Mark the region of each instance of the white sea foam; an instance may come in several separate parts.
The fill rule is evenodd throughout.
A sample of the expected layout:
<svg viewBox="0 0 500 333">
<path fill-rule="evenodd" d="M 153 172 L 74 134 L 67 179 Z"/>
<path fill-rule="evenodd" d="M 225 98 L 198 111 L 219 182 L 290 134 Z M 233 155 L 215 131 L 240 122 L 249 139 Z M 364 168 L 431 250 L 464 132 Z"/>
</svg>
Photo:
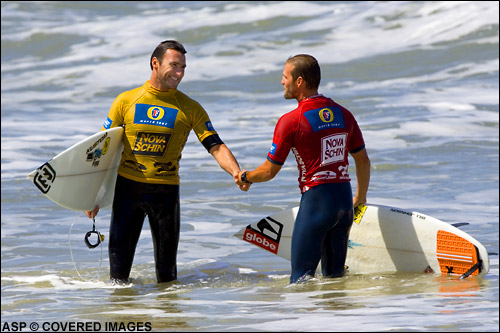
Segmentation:
<svg viewBox="0 0 500 333">
<path fill-rule="evenodd" d="M 2 34 L 2 40 L 19 41 L 41 34 L 65 34 L 69 31 L 73 34 L 84 36 L 90 40 L 72 46 L 70 51 L 53 59 L 26 59 L 22 62 L 2 64 L 2 71 L 29 69 L 26 73 L 12 77 L 2 75 L 2 90 L 26 87 L 26 83 L 37 86 L 48 83 L 59 83 L 65 86 L 69 85 L 84 86 L 82 98 L 89 98 L 109 86 L 133 86 L 147 79 L 149 53 L 161 38 L 150 30 L 153 25 L 156 31 L 169 31 L 172 39 L 177 34 L 206 27 L 256 22 L 256 28 L 261 20 L 272 20 L 281 17 L 300 17 L 303 22 L 292 26 L 278 28 L 269 32 L 263 41 L 261 33 L 228 34 L 192 45 L 193 52 L 188 53 L 188 68 L 184 82 L 214 80 L 237 76 L 257 76 L 262 73 L 281 70 L 285 56 L 306 51 L 315 55 L 322 64 L 343 63 L 356 59 L 420 48 L 431 48 L 438 43 L 456 40 L 481 28 L 498 23 L 498 3 L 454 3 L 442 2 L 423 6 L 413 3 L 360 3 L 356 6 L 332 3 L 291 2 L 270 4 L 229 4 L 222 12 L 210 7 L 174 11 L 150 12 L 147 17 L 133 16 L 103 18 L 86 22 L 65 21 L 51 26 L 41 27 L 38 20 L 34 19 L 33 28 L 21 32 Z M 290 36 L 320 30 L 325 38 L 316 43 L 305 46 L 305 41 Z M 226 50 L 240 50 L 242 55 L 220 56 Z M 499 43 L 497 36 L 483 41 L 489 43 Z M 280 36 L 289 36 L 282 42 L 266 42 L 274 39 L 280 41 Z M 61 91 L 59 99 L 72 97 Z M 45 99 L 57 99 L 53 92 Z M 38 99 L 33 96 L 24 96 L 27 100 Z M 22 100 L 23 96 L 15 96 L 17 100 Z M 38 70 L 46 66 L 53 68 Z"/>
</svg>

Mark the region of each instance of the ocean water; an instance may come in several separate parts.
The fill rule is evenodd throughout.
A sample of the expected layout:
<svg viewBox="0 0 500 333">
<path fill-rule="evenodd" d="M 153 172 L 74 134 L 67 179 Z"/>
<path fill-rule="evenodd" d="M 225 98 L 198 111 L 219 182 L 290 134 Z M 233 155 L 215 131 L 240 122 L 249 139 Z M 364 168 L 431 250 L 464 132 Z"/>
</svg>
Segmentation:
<svg viewBox="0 0 500 333">
<path fill-rule="evenodd" d="M 27 2 L 3 1 L 1 5 L 1 258 L 2 269 L 1 316 L 2 331 L 20 328 L 24 331 L 76 331 L 81 324 L 88 330 L 155 331 L 498 331 L 499 295 L 499 2 L 374 2 L 284 1 L 52 2 Z M 102 209 L 95 222 L 105 237 L 104 245 L 88 251 L 82 240 L 92 223 L 81 213 L 61 208 L 43 196 L 25 175 L 74 143 L 99 130 L 115 97 L 121 92 L 141 85 L 150 77 L 149 58 L 155 46 L 164 39 L 178 39 L 187 49 L 187 70 L 179 89 L 201 103 L 209 113 L 215 128 L 245 169 L 252 169 L 264 162 L 278 117 L 296 107 L 294 100 L 284 100 L 280 79 L 286 57 L 300 53 L 313 54 L 323 68 L 320 92 L 352 110 L 363 132 L 373 166 L 368 202 L 422 212 L 450 223 L 469 222 L 461 229 L 480 241 L 490 253 L 490 271 L 484 278 L 459 280 L 453 277 L 417 274 L 349 275 L 340 279 L 315 278 L 302 285 L 288 285 L 290 263 L 232 236 L 249 223 L 297 205 L 300 199 L 297 181 L 298 172 L 292 153 L 278 176 L 269 183 L 254 184 L 247 194 L 239 190 L 191 134 L 181 159 L 181 234 L 178 256 L 178 282 L 156 284 L 151 235 L 146 221 L 134 260 L 131 285 L 117 286 L 108 283 L 107 241 L 110 209 Z"/>
</svg>

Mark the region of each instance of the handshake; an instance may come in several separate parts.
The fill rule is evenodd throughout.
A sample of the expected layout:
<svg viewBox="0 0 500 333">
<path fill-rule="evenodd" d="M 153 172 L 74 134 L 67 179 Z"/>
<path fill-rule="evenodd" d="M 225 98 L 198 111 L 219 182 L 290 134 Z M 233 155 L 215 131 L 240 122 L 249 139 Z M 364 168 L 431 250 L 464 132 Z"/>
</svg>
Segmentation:
<svg viewBox="0 0 500 333">
<path fill-rule="evenodd" d="M 239 188 L 241 190 L 246 192 L 247 191 L 248 191 L 252 183 L 250 182 L 246 179 L 246 175 L 247 171 L 245 170 L 241 171 L 238 171 L 234 172 L 233 176 L 235 183 Z"/>
</svg>

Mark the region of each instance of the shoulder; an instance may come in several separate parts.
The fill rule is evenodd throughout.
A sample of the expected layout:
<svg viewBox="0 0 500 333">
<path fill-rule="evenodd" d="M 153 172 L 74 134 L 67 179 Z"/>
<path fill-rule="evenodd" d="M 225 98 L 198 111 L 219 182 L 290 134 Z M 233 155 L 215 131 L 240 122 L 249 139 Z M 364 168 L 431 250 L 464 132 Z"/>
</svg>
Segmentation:
<svg viewBox="0 0 500 333">
<path fill-rule="evenodd" d="M 279 118 L 279 122 L 282 121 L 292 121 L 300 117 L 301 111 L 299 108 L 297 108 L 284 114 Z"/>
<path fill-rule="evenodd" d="M 337 103 L 333 100 L 329 98 L 328 98 L 332 104 L 332 106 L 339 108 L 341 110 L 344 117 L 345 118 L 355 120 L 353 113 L 345 107 Z"/>
<path fill-rule="evenodd" d="M 179 90 L 177 90 L 176 95 L 178 102 L 183 105 L 182 106 L 186 108 L 195 109 L 204 110 L 200 103 Z"/>
<path fill-rule="evenodd" d="M 119 101 L 126 104 L 129 102 L 137 100 L 140 96 L 144 95 L 146 91 L 143 85 L 139 87 L 125 91 L 121 93 L 117 96 L 116 101 Z"/>
<path fill-rule="evenodd" d="M 279 119 L 275 127 L 275 134 L 279 135 L 284 137 L 296 132 L 300 118 L 300 110 L 296 109 L 282 115 Z"/>
</svg>

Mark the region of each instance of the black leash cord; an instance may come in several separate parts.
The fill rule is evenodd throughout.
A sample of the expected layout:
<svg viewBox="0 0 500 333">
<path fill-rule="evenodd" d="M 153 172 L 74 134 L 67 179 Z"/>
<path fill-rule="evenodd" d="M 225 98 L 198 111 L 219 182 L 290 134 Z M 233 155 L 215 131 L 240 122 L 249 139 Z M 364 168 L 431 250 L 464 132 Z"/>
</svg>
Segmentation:
<svg viewBox="0 0 500 333">
<path fill-rule="evenodd" d="M 92 231 L 88 231 L 85 236 L 84 239 L 84 241 L 87 247 L 90 249 L 97 247 L 101 242 L 102 238 L 103 238 L 101 234 L 96 230 L 95 225 L 95 218 L 93 218 L 93 227 Z M 93 235 L 91 234 L 96 234 L 97 236 L 97 242 L 94 244 L 90 243 L 89 238 Z"/>
</svg>

